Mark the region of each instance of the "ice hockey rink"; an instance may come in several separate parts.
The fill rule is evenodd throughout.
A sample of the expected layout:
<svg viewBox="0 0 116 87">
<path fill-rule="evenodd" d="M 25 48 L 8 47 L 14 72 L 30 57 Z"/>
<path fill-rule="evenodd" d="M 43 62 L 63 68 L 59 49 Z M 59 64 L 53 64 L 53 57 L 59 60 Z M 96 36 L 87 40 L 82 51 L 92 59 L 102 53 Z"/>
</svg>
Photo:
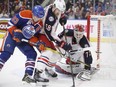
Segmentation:
<svg viewBox="0 0 116 87">
<path fill-rule="evenodd" d="M 99 51 L 103 52 L 100 54 L 100 71 L 99 71 L 93 76 L 91 81 L 81 81 L 77 79 L 75 79 L 75 87 L 116 87 L 116 44 L 108 43 L 101 43 L 101 50 Z M 11 57 L 7 62 L 4 67 L 0 73 L 0 87 L 33 87 L 30 85 L 23 85 L 21 81 L 22 78 L 24 74 L 24 65 L 26 58 L 16 47 L 14 54 Z M 71 87 L 73 83 L 71 77 L 59 74 L 58 78 L 56 79 L 51 79 L 49 83 L 49 86 L 46 87 Z M 91 43 L 93 48 L 92 48 L 93 50 L 92 51 L 94 60 L 96 60 L 96 54 L 93 53 L 95 53 L 96 43 Z M 39 85 L 41 83 L 39 83 L 35 86 L 37 87 L 41 87 L 43 86 Z M 0 43 L 2 40 L 3 39 L 0 39 Z M 95 61 L 93 65 L 93 66 L 95 65 Z"/>
<path fill-rule="evenodd" d="M 102 29 L 103 32 L 102 33 L 104 32 L 105 35 L 105 32 L 107 37 L 108 35 L 108 38 L 106 42 L 101 42 L 100 40 L 100 46 L 99 50 L 100 52 L 99 56 L 99 60 L 97 60 L 97 52 L 96 54 L 98 43 L 96 42 L 91 42 L 91 46 L 92 46 L 90 50 L 91 50 L 93 58 L 93 62 L 92 66 L 95 67 L 98 63 L 100 66 L 100 70 L 91 77 L 93 78 L 89 81 L 82 81 L 76 78 L 75 79 L 75 87 L 116 87 L 116 16 L 113 21 L 110 17 L 107 18 L 107 22 L 104 18 L 104 20 L 101 27 L 105 29 Z M 58 78 L 50 78 L 50 82 L 45 84 L 48 86 L 42 85 L 44 86 L 40 85 L 44 83 L 39 83 L 39 82 L 35 85 L 23 84 L 22 81 L 23 75 L 24 77 L 25 67 L 26 58 L 16 47 L 14 53 L 10 58 L 5 64 L 3 68 L 0 72 L 0 87 L 72 87 L 73 83 L 72 77 L 71 76 L 63 75 L 58 73 Z M 94 36 L 94 34 L 97 38 L 97 32 L 98 34 L 97 27 L 98 27 L 97 23 L 96 18 L 93 18 L 93 19 L 90 25 L 91 25 L 91 32 L 90 30 L 91 35 L 89 36 Z M 77 23 L 82 24 L 85 26 L 87 25 L 87 21 L 83 20 L 73 20 L 68 21 L 68 26 L 66 27 L 75 27 L 73 26 Z M 45 4 L 54 0 L 28 0 L 33 2 L 31 3 L 34 4 L 34 1 L 46 1 L 41 5 L 45 6 Z M 92 1 L 116 1 L 116 0 L 89 0 Z M 74 1 L 90 1 L 88 0 L 71 0 Z M 0 46 L 1 48 L 2 39 L 0 35 Z M 11 7 L 9 7 L 10 5 L 8 6 L 3 6 L 8 8 L 9 11 Z M 27 0 L 15 0 L 18 1 L 29 1 Z M 0 28 L 1 27 L 4 27 L 4 25 L 1 26 L 1 22 L 0 24 Z M 113 39 L 109 36 L 114 36 Z M 108 9 L 111 9 L 109 5 Z M 5 0 L 0 0 L 1 1 L 7 1 Z M 5 29 L 7 27 L 5 24 Z M 0 34 L 1 36 L 1 32 L 0 30 Z M 64 1 L 69 1 L 67 0 L 66 0 Z M 116 11 L 115 8 L 114 10 Z M 8 17 L 7 19 L 9 20 Z M 38 55 L 39 57 L 39 52 Z M 12 1 L 14 0 L 11 0 Z M 14 5 L 13 6 L 14 8 Z M 111 6 L 112 8 L 112 5 Z M 9 12 L 8 13 L 9 15 Z M 4 24 L 4 21 L 3 22 Z"/>
<path fill-rule="evenodd" d="M 103 31 L 108 31 L 108 34 L 110 34 L 114 35 L 113 39 L 115 40 L 113 42 L 112 37 L 109 36 L 108 40 L 107 38 L 107 42 L 100 42 L 100 52 L 101 52 L 99 56 L 100 56 L 100 58 L 98 62 L 96 61 L 97 59 L 96 50 L 97 52 L 97 42 L 91 42 L 91 46 L 92 46 L 90 50 L 91 50 L 93 58 L 93 62 L 92 66 L 95 66 L 96 68 L 96 64 L 99 63 L 100 65 L 100 70 L 92 77 L 91 81 L 81 81 L 75 78 L 75 87 L 116 87 L 116 32 L 115 28 L 116 28 L 115 24 L 116 22 L 114 22 L 113 21 L 112 26 L 111 25 L 111 22 L 108 26 L 112 27 L 109 28 L 113 31 L 113 34 L 106 28 L 107 26 L 104 26 L 106 30 Z M 0 87 L 32 87 L 34 86 L 28 85 L 23 85 L 21 80 L 22 80 L 24 74 L 25 68 L 25 64 L 26 58 L 16 47 L 14 53 L 11 57 L 6 63 L 3 69 L 1 70 L 0 75 Z M 59 74 L 57 79 L 54 79 L 50 78 L 50 82 L 47 84 L 50 84 L 46 87 L 71 87 L 73 85 L 72 78 L 73 77 L 69 76 Z M 41 84 L 42 83 L 37 83 L 37 85 L 35 87 L 42 87 Z M 0 47 L 1 45 L 2 39 L 0 39 Z M 93 34 L 96 34 L 97 33 L 94 28 L 95 33 Z M 105 23 L 107 24 L 107 22 L 103 23 L 105 24 Z M 44 87 L 46 86 L 42 86 Z M 80 21 L 79 22 L 80 24 Z M 95 23 L 96 25 L 96 22 Z M 39 57 L 39 54 L 38 55 Z"/>
</svg>

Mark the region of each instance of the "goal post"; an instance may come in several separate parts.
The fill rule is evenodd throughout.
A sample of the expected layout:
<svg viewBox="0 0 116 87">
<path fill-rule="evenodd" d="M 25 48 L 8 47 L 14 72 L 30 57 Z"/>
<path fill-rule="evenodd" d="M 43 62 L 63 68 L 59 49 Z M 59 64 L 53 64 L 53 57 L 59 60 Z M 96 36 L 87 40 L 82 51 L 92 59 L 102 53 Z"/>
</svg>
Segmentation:
<svg viewBox="0 0 116 87">
<path fill-rule="evenodd" d="M 94 43 L 96 47 L 95 46 L 96 58 L 96 67 L 99 68 L 100 68 L 100 62 L 102 57 L 100 55 L 103 51 L 100 50 L 105 48 L 101 48 L 104 46 L 101 46 L 101 43 L 108 43 L 108 47 L 110 44 L 112 51 L 116 53 L 116 48 L 115 48 L 116 46 L 116 16 L 110 15 L 105 16 L 95 15 L 90 15 L 92 16 L 88 17 L 87 22 L 87 27 L 88 25 L 87 29 L 87 38 L 92 42 L 96 42 Z M 94 25 L 94 31 L 92 33 L 88 32 L 88 31 L 92 31 L 90 27 L 89 26 L 93 25 L 93 20 L 95 24 Z M 113 47 L 114 45 L 115 47 Z"/>
</svg>

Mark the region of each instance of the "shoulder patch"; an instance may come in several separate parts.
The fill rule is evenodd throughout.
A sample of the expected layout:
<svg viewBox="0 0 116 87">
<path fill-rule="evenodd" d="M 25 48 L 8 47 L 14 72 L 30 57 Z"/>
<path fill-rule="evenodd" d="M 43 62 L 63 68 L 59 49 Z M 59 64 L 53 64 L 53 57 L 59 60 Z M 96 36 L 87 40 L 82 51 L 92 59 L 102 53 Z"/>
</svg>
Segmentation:
<svg viewBox="0 0 116 87">
<path fill-rule="evenodd" d="M 49 18 L 50 23 L 51 22 L 55 20 L 54 19 L 51 15 Z"/>
</svg>

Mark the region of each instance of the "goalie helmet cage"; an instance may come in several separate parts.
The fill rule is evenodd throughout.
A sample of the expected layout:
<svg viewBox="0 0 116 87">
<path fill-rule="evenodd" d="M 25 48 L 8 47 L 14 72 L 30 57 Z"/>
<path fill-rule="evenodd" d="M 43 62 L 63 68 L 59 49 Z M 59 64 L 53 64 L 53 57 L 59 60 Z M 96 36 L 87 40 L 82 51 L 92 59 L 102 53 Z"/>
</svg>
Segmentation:
<svg viewBox="0 0 116 87">
<path fill-rule="evenodd" d="M 96 49 L 95 47 L 96 53 L 96 58 L 95 60 L 97 69 L 98 68 L 100 68 L 100 62 L 101 58 L 100 55 L 101 51 L 100 53 L 101 45 L 100 47 L 101 42 L 110 43 L 114 43 L 116 47 L 116 16 L 110 15 L 105 16 L 95 15 L 90 15 L 92 16 L 88 16 L 87 21 L 87 36 L 88 40 L 90 40 L 92 42 L 96 42 Z M 112 47 L 112 48 L 114 52 L 115 54 L 116 52 L 116 48 Z M 97 26 L 93 26 L 93 29 L 90 29 L 92 28 L 90 27 L 95 24 Z M 96 22 L 93 24 L 93 21 L 97 21 Z"/>
</svg>

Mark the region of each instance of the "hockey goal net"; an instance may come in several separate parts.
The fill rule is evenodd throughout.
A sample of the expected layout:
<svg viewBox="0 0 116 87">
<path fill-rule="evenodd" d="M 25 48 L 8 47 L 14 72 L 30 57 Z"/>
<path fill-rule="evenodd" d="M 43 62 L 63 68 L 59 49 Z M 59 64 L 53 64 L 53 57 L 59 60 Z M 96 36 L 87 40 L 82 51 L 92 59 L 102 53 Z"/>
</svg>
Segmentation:
<svg viewBox="0 0 116 87">
<path fill-rule="evenodd" d="M 110 15 L 105 16 L 91 15 L 92 16 L 88 17 L 87 24 L 88 27 L 87 34 L 88 39 L 92 42 L 92 45 L 94 45 L 94 50 L 93 52 L 95 60 L 94 62 L 97 62 L 95 63 L 97 67 L 98 68 L 99 68 L 104 65 L 107 66 L 107 63 L 110 63 L 109 59 L 110 61 L 110 59 L 113 60 L 114 58 L 115 56 L 116 58 L 116 16 Z M 92 28 L 90 27 L 93 26 Z"/>
</svg>

